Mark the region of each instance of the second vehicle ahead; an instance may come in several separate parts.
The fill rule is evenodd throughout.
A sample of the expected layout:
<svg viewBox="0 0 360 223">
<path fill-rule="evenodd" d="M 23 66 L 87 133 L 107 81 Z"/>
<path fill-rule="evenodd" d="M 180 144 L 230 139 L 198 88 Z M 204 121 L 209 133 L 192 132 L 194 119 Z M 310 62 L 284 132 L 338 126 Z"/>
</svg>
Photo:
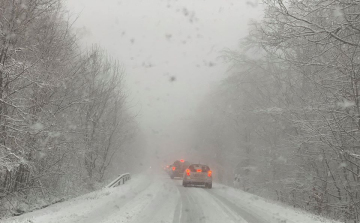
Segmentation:
<svg viewBox="0 0 360 223">
<path fill-rule="evenodd" d="M 182 160 L 176 160 L 171 167 L 170 174 L 171 179 L 174 179 L 176 177 L 183 177 L 183 173 L 184 173 L 186 169 L 190 164 L 189 162 Z"/>
</svg>

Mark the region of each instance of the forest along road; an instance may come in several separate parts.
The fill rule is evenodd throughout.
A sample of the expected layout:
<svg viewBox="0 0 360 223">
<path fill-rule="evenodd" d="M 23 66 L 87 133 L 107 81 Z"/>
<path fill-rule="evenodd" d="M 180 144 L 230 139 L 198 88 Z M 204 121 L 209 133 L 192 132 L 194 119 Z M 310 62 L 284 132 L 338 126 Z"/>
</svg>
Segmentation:
<svg viewBox="0 0 360 223">
<path fill-rule="evenodd" d="M 146 222 L 163 223 L 167 222 L 172 223 L 221 222 L 252 223 L 277 223 L 324 222 L 324 219 L 318 219 L 308 214 L 299 212 L 291 208 L 270 202 L 262 198 L 219 184 L 213 184 L 213 189 L 207 189 L 199 187 L 183 187 L 181 178 L 172 180 L 165 173 L 153 174 L 146 174 L 134 176 L 127 184 L 114 188 L 105 189 L 98 191 L 61 203 L 53 205 L 47 208 L 4 220 L 5 223 L 74 223 L 142 223 Z"/>
</svg>

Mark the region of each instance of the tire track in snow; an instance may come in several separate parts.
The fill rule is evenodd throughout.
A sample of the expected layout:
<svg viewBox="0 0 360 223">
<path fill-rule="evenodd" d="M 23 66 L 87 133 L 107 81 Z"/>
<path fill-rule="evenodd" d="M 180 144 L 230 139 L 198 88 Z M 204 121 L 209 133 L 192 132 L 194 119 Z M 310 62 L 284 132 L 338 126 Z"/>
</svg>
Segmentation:
<svg viewBox="0 0 360 223">
<path fill-rule="evenodd" d="M 219 222 L 234 223 L 248 223 L 244 218 L 221 201 L 215 197 L 210 195 L 207 190 L 209 189 L 204 189 L 198 188 L 197 192 L 198 196 L 202 200 L 201 203 L 205 204 L 206 208 L 204 209 L 206 210 L 205 214 L 209 217 L 207 222 L 215 223 Z"/>
<path fill-rule="evenodd" d="M 162 177 L 156 177 L 154 184 L 157 189 L 156 193 L 153 194 L 153 198 L 149 205 L 143 210 L 141 214 L 136 217 L 131 223 L 141 223 L 145 222 L 150 223 L 171 223 L 173 220 L 174 214 L 176 207 L 178 198 L 180 200 L 180 195 L 177 189 L 174 185 L 169 179 Z"/>
<path fill-rule="evenodd" d="M 185 188 L 183 187 L 178 183 L 177 187 L 180 193 L 181 197 L 181 201 L 179 205 L 178 206 L 179 209 L 178 216 L 175 216 L 173 222 L 188 223 L 205 223 L 206 221 L 206 217 L 204 214 L 204 212 L 200 203 L 196 196 L 194 196 L 192 191 L 187 189 L 192 189 L 190 188 Z"/>
<path fill-rule="evenodd" d="M 207 189 L 200 188 L 196 187 L 183 187 L 180 183 L 175 181 L 175 183 L 181 195 L 181 198 L 178 202 L 174 215 L 174 219 L 173 223 L 189 223 L 196 222 L 217 223 L 221 222 L 228 223 L 249 223 L 244 219 L 239 214 L 228 207 L 206 191 Z"/>
<path fill-rule="evenodd" d="M 213 191 L 209 190 L 206 190 L 208 194 L 214 198 L 216 200 L 224 205 L 231 210 L 238 214 L 249 223 L 267 223 L 271 222 L 270 219 L 265 219 L 262 217 L 258 215 L 255 215 L 255 214 L 248 211 L 236 204 L 222 196 Z"/>
<path fill-rule="evenodd" d="M 180 197 L 177 202 L 176 208 L 174 213 L 173 222 L 174 223 L 180 223 L 182 218 L 182 201 L 181 197 Z"/>
</svg>

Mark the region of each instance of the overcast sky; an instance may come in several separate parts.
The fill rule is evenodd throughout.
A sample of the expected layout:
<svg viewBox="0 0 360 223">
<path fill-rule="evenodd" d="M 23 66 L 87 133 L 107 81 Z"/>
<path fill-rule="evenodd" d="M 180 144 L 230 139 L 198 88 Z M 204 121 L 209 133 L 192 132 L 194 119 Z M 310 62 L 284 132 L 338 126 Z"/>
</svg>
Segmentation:
<svg viewBox="0 0 360 223">
<path fill-rule="evenodd" d="M 219 57 L 224 48 L 236 49 L 241 38 L 247 35 L 249 20 L 261 18 L 261 7 L 256 0 L 68 0 L 67 5 L 71 13 L 79 16 L 74 26 L 83 46 L 90 46 L 95 43 L 99 45 L 123 64 L 126 71 L 125 86 L 128 92 L 128 104 L 133 114 L 137 114 L 137 120 L 147 137 L 149 148 L 170 148 L 179 149 L 187 147 L 192 134 L 193 122 L 198 105 L 209 90 L 213 86 L 226 76 L 228 65 L 223 63 Z"/>
</svg>

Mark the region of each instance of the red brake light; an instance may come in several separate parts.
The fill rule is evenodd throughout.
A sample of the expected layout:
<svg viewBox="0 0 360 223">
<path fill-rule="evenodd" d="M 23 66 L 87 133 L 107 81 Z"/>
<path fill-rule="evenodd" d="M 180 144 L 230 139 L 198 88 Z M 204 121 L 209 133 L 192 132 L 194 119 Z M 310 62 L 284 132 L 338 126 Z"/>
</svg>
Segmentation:
<svg viewBox="0 0 360 223">
<path fill-rule="evenodd" d="M 175 171 L 176 169 L 175 165 L 173 168 L 172 166 L 172 170 Z"/>
<path fill-rule="evenodd" d="M 202 170 L 201 169 L 197 169 L 197 172 L 202 172 Z"/>
<path fill-rule="evenodd" d="M 211 177 L 212 175 L 212 171 L 208 171 L 208 177 Z"/>
<path fill-rule="evenodd" d="M 186 172 L 187 176 L 190 176 L 190 170 L 188 169 L 186 169 Z"/>
<path fill-rule="evenodd" d="M 183 163 L 185 161 L 182 159 L 179 161 Z"/>
</svg>

